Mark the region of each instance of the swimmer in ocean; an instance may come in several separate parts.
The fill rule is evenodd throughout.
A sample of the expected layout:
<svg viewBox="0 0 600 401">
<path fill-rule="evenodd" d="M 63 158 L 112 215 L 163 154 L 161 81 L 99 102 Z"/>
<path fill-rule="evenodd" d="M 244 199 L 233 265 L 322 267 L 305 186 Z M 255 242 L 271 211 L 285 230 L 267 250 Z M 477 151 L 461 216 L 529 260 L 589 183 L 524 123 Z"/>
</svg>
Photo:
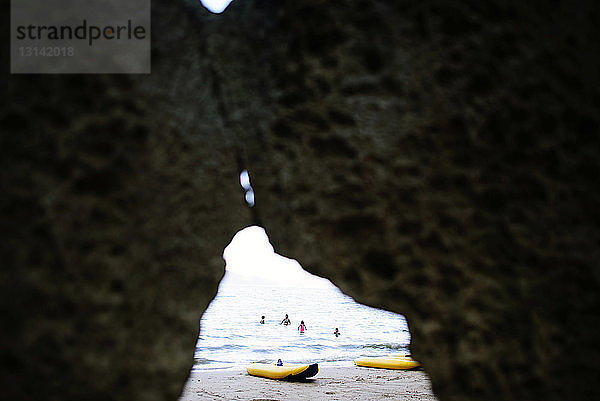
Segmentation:
<svg viewBox="0 0 600 401">
<path fill-rule="evenodd" d="M 305 333 L 303 332 L 307 329 L 303 321 L 303 319 L 298 327 L 298 331 L 299 329 L 300 333 Z"/>
<path fill-rule="evenodd" d="M 338 329 L 339 328 L 335 328 L 334 335 L 337 337 L 341 334 Z"/>
<path fill-rule="evenodd" d="M 260 322 L 260 324 L 265 324 L 265 316 L 262 316 Z"/>
<path fill-rule="evenodd" d="M 285 317 L 280 324 L 283 324 L 287 326 L 287 325 L 291 324 L 291 322 L 289 318 L 288 319 L 288 314 L 286 314 Z"/>
</svg>

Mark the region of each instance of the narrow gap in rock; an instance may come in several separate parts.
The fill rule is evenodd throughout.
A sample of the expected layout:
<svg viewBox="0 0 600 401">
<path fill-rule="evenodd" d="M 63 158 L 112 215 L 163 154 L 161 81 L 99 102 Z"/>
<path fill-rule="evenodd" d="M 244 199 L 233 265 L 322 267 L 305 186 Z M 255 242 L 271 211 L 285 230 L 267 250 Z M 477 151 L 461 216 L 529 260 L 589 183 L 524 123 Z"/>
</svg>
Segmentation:
<svg viewBox="0 0 600 401">
<path fill-rule="evenodd" d="M 394 313 L 369 307 L 359 304 L 344 294 L 328 280 L 313 275 L 303 270 L 298 262 L 275 253 L 264 230 L 256 225 L 238 232 L 223 253 L 226 263 L 226 273 L 220 284 L 218 293 L 202 317 L 200 338 L 197 345 L 195 369 L 229 368 L 244 368 L 250 362 L 275 362 L 279 359 L 292 363 L 313 363 L 352 366 L 354 359 L 363 356 L 380 356 L 409 353 L 410 334 L 404 317 Z M 302 334 L 299 328 L 301 321 L 305 322 L 306 330 Z M 287 314 L 291 324 L 281 324 Z M 334 335 L 336 327 L 341 335 Z"/>
<path fill-rule="evenodd" d="M 200 0 L 203 5 L 210 11 L 216 14 L 222 13 L 227 7 L 231 2 L 233 0 Z"/>
<path fill-rule="evenodd" d="M 343 293 L 328 280 L 306 272 L 297 261 L 276 254 L 263 228 L 255 225 L 240 230 L 222 253 L 226 263 L 226 272 L 219 286 L 218 293 L 202 316 L 200 333 L 196 346 L 193 369 L 179 401 L 190 401 L 194 394 L 205 393 L 231 399 L 243 392 L 246 398 L 258 399 L 270 396 L 268 388 L 248 379 L 255 375 L 264 376 L 262 370 L 277 370 L 276 364 L 283 363 L 282 369 L 291 366 L 312 365 L 307 370 L 316 382 L 320 372 L 322 377 L 337 377 L 339 385 L 323 381 L 321 386 L 327 386 L 327 394 L 336 394 L 345 399 L 348 381 L 355 382 L 358 376 L 363 383 L 384 389 L 390 386 L 410 387 L 410 391 L 427 401 L 435 401 L 429 380 L 424 372 L 408 372 L 409 368 L 420 368 L 419 364 L 409 357 L 410 335 L 406 320 L 402 315 L 362 305 Z M 250 207 L 254 207 L 254 192 L 249 171 L 243 168 L 239 177 L 246 204 Z M 318 399 L 321 394 L 318 386 L 304 394 L 307 399 Z M 403 382 L 397 376 L 400 371 L 405 372 Z M 364 388 L 367 393 L 373 392 L 371 388 Z"/>
</svg>

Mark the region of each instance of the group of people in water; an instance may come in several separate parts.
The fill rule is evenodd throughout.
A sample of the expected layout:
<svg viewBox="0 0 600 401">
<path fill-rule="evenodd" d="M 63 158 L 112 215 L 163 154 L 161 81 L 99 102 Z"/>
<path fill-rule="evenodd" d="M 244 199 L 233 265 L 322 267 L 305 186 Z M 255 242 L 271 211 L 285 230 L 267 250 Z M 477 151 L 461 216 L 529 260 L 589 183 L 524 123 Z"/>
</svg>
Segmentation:
<svg viewBox="0 0 600 401">
<path fill-rule="evenodd" d="M 298 325 L 298 330 L 300 333 L 304 333 L 307 329 L 307 328 L 303 320 L 301 320 L 299 327 Z M 287 326 L 291 324 L 291 320 L 289 319 L 288 314 L 285 314 L 285 318 L 281 321 L 280 325 L 282 324 L 286 326 Z M 341 334 L 336 326 L 334 333 L 333 334 L 337 337 Z M 260 324 L 265 324 L 265 316 L 261 316 Z"/>
</svg>

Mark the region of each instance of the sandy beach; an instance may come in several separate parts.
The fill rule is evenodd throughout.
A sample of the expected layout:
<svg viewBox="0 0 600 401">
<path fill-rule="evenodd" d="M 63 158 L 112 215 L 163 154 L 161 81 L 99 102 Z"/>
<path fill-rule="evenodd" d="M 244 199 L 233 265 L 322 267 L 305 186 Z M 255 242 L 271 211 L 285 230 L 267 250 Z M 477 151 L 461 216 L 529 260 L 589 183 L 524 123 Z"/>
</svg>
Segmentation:
<svg viewBox="0 0 600 401">
<path fill-rule="evenodd" d="M 250 376 L 243 370 L 212 370 L 192 372 L 179 401 L 214 400 L 292 401 L 297 400 L 354 400 L 358 401 L 377 400 L 406 400 L 437 401 L 431 390 L 431 385 L 427 374 L 423 371 L 386 370 L 372 368 L 327 366 L 320 367 L 318 375 L 305 382 L 288 382 Z"/>
</svg>

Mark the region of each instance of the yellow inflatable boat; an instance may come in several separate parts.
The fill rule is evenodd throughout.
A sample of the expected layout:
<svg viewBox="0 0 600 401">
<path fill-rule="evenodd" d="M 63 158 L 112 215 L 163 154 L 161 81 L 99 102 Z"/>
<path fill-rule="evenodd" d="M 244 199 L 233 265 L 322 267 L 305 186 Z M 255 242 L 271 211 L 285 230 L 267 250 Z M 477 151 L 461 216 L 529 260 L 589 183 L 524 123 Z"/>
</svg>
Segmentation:
<svg viewBox="0 0 600 401">
<path fill-rule="evenodd" d="M 354 360 L 354 362 L 357 366 L 378 368 L 389 369 L 401 369 L 406 370 L 420 368 L 420 363 L 416 361 L 409 356 L 401 356 L 393 355 L 386 357 L 365 357 Z"/>
<path fill-rule="evenodd" d="M 284 364 L 280 366 L 275 364 L 257 363 L 252 363 L 247 367 L 247 371 L 250 375 L 282 380 L 302 380 L 314 376 L 318 373 L 318 364 L 303 365 L 299 364 Z"/>
</svg>

